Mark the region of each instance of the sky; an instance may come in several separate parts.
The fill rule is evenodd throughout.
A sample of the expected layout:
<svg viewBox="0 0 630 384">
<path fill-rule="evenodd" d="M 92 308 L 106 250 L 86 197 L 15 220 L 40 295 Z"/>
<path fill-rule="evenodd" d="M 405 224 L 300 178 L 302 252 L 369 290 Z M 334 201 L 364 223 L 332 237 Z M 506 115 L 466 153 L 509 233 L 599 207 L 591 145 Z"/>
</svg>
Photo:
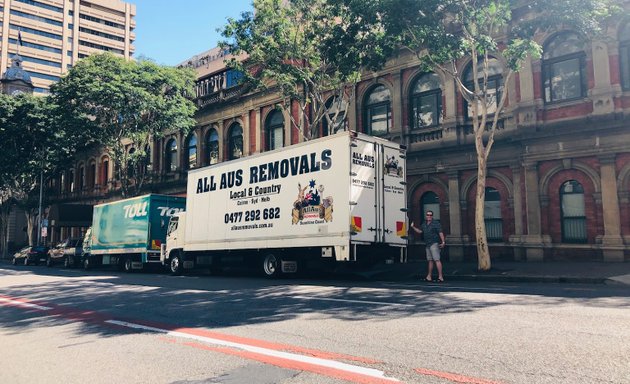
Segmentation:
<svg viewBox="0 0 630 384">
<path fill-rule="evenodd" d="M 240 19 L 241 12 L 252 10 L 252 0 L 124 0 L 136 6 L 136 39 L 134 43 L 135 49 L 134 57 L 138 58 L 142 56 L 152 59 L 159 64 L 168 65 L 176 65 L 198 54 L 215 47 L 221 39 L 220 33 L 215 30 L 226 25 L 228 17 Z"/>
</svg>

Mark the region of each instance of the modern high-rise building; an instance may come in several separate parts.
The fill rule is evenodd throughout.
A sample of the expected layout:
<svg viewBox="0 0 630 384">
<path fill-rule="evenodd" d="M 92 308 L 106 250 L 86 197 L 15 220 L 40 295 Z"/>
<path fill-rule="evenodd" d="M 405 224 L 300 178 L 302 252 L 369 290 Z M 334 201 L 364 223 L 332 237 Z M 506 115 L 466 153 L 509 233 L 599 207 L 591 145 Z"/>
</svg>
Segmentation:
<svg viewBox="0 0 630 384">
<path fill-rule="evenodd" d="M 78 60 L 91 54 L 105 51 L 130 59 L 134 52 L 133 43 L 135 39 L 135 21 L 136 9 L 135 5 L 116 0 L 0 0 L 0 73 L 4 73 L 11 65 L 13 56 L 18 53 L 21 58 L 23 69 L 30 75 L 34 88 L 34 92 L 42 94 L 48 93 L 50 85 L 59 80 L 60 76 L 69 70 Z"/>
</svg>

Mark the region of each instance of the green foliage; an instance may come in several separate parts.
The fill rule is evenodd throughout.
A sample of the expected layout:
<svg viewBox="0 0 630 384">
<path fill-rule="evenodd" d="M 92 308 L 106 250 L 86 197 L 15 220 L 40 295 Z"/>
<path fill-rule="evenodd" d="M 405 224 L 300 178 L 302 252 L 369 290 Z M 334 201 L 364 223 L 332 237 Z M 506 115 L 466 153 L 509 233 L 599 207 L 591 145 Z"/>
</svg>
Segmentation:
<svg viewBox="0 0 630 384">
<path fill-rule="evenodd" d="M 64 129 L 59 123 L 59 115 L 57 107 L 50 98 L 23 94 L 15 97 L 0 95 L 0 130 L 3 138 L 0 142 L 0 209 L 0 222 L 6 219 L 12 205 L 17 205 L 26 212 L 29 225 L 31 229 L 39 207 L 39 194 L 41 179 L 47 180 L 58 169 L 65 166 L 77 148 L 76 142 L 77 132 L 71 129 Z M 6 230 L 6 226 L 0 226 L 0 231 Z M 29 238 L 33 233 L 29 230 Z"/>
<path fill-rule="evenodd" d="M 128 61 L 110 54 L 106 53 L 91 56 L 78 62 L 65 77 L 51 87 L 51 92 L 55 101 L 61 108 L 62 123 L 67 126 L 83 126 L 85 143 L 94 143 L 109 149 L 112 159 L 120 172 L 117 176 L 122 183 L 123 195 L 129 194 L 129 187 L 133 184 L 136 188 L 134 194 L 139 193 L 143 180 L 137 179 L 138 173 L 131 172 L 144 155 L 144 148 L 151 138 L 162 137 L 165 132 L 174 131 L 188 132 L 196 124 L 193 118 L 196 108 L 190 99 L 193 92 L 195 77 L 193 70 L 161 66 L 147 59 L 139 62 Z M 136 148 L 135 156 L 129 157 L 123 143 L 124 138 L 130 140 Z M 131 184 L 128 176 L 137 177 Z"/>
<path fill-rule="evenodd" d="M 326 115 L 326 98 L 333 96 L 348 103 L 353 89 L 360 76 L 360 67 L 371 56 L 365 51 L 366 45 L 360 46 L 357 42 L 378 41 L 373 30 L 350 20 L 351 14 L 342 2 L 326 0 L 254 0 L 255 12 L 244 12 L 239 20 L 229 19 L 222 33 L 226 40 L 221 45 L 235 55 L 243 53 L 247 55 L 246 61 L 232 59 L 228 65 L 244 73 L 244 80 L 258 89 L 278 89 L 284 101 L 280 105 L 291 118 L 293 125 L 308 139 L 313 136 L 318 124 Z M 300 115 L 296 118 L 291 110 L 293 102 L 299 105 Z"/>
</svg>

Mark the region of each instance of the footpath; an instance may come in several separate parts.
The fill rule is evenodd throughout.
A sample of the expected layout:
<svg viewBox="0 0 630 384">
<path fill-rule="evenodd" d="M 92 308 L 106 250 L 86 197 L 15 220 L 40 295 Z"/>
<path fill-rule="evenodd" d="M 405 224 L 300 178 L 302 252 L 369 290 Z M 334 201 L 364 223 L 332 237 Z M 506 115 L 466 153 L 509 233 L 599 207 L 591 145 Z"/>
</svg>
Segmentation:
<svg viewBox="0 0 630 384">
<path fill-rule="evenodd" d="M 630 291 L 630 262 L 595 262 L 561 261 L 535 262 L 493 261 L 491 270 L 486 272 L 477 271 L 477 264 L 472 262 L 459 262 L 443 261 L 443 274 L 446 282 L 455 281 L 515 282 L 550 283 L 601 284 L 619 285 L 627 286 Z M 354 268 L 345 269 L 343 266 L 336 272 L 351 278 L 400 281 L 424 280 L 427 272 L 427 262 L 415 259 L 403 264 L 380 264 L 369 269 L 358 270 Z M 10 260 L 0 259 L 0 264 L 8 264 Z M 437 279 L 437 272 L 434 268 L 434 279 Z"/>
<path fill-rule="evenodd" d="M 443 261 L 443 272 L 445 281 L 527 282 L 546 283 L 604 284 L 611 284 L 626 285 L 630 290 L 630 262 L 589 262 L 567 261 L 531 262 L 493 261 L 491 271 L 478 272 L 476 263 Z M 398 280 L 422 280 L 426 277 L 427 261 L 413 260 L 405 264 L 380 265 L 369 270 L 361 272 L 362 276 L 369 279 Z M 437 272 L 434 267 L 433 278 L 437 278 Z"/>
</svg>

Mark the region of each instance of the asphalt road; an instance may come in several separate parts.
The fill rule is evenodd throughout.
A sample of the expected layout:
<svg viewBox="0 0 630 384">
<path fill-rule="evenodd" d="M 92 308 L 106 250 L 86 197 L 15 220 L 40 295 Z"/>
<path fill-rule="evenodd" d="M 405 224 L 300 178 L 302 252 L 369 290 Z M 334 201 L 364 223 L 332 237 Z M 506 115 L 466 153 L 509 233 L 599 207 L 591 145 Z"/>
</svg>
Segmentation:
<svg viewBox="0 0 630 384">
<path fill-rule="evenodd" d="M 0 383 L 268 383 L 307 384 L 352 383 L 389 383 L 399 381 L 410 383 L 630 383 L 630 290 L 623 286 L 548 284 L 498 284 L 467 282 L 438 285 L 419 282 L 353 281 L 346 278 L 269 280 L 247 276 L 191 276 L 177 277 L 161 274 L 72 270 L 0 265 Z"/>
</svg>

